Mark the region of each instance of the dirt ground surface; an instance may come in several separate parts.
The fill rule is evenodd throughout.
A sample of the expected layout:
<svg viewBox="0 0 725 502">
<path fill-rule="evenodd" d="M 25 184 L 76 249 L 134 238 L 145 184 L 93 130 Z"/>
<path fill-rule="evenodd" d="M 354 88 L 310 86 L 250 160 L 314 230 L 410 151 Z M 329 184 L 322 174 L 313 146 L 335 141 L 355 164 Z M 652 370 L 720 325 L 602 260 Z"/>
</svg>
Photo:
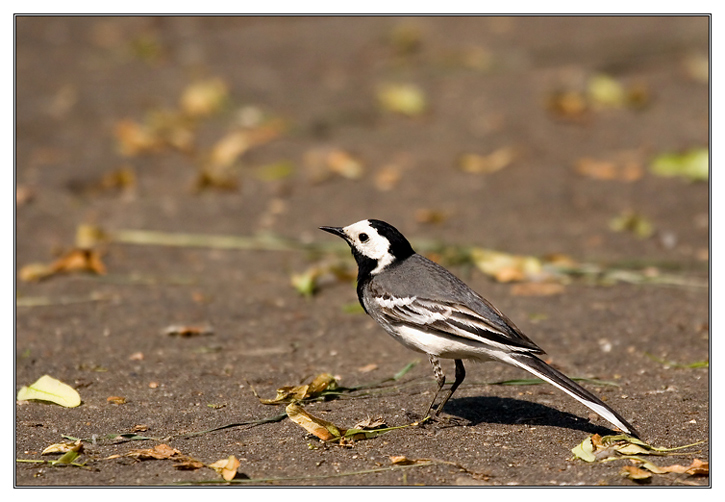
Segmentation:
<svg viewBox="0 0 725 502">
<path fill-rule="evenodd" d="M 15 403 L 16 486 L 222 484 L 222 476 L 205 465 L 233 456 L 240 461 L 235 480 L 254 485 L 412 486 L 425 485 L 709 485 L 709 476 L 667 472 L 636 481 L 621 475 L 629 460 L 589 463 L 573 458 L 571 450 L 592 434 L 614 434 L 606 422 L 549 385 L 496 385 L 531 376 L 500 364 L 468 365 L 468 378 L 448 404 L 446 421 L 398 429 L 350 444 L 324 443 L 289 419 L 203 431 L 278 416 L 285 405 L 263 405 L 253 392 L 271 399 L 279 387 L 297 385 L 325 372 L 336 376 L 343 387 L 386 381 L 416 359 L 420 361 L 398 379 L 333 399 L 303 403 L 307 412 L 344 428 L 379 417 L 389 426 L 404 426 L 420 419 L 435 389 L 428 359 L 399 345 L 355 306 L 354 278 L 334 278 L 338 265 L 354 272 L 353 258 L 320 225 L 343 226 L 365 218 L 385 219 L 430 253 L 429 243 L 447 244 L 433 255 L 504 312 L 547 353 L 546 360 L 571 376 L 597 379 L 585 384 L 637 427 L 647 444 L 672 448 L 705 441 L 678 457 L 647 457 L 659 466 L 709 460 L 709 184 L 653 174 L 648 167 L 657 156 L 709 147 L 708 17 L 514 18 L 73 18 L 17 17 L 17 224 L 16 391 L 47 374 L 77 389 L 83 404 L 72 409 L 35 400 Z M 483 273 L 463 250 L 471 246 L 521 256 L 558 257 L 599 266 L 601 272 L 545 281 L 505 282 Z M 68 272 L 33 281 L 28 265 L 52 262 L 79 244 L 91 258 L 98 252 L 106 274 Z M 40 452 L 65 437 L 82 438 L 81 466 L 38 463 L 60 458 Z M 161 232 L 171 240 L 187 235 L 242 237 L 226 249 L 220 239 L 160 246 L 147 232 Z M 317 267 L 315 295 L 304 297 L 291 285 L 291 278 Z M 165 444 L 179 451 L 170 459 L 142 460 L 133 452 Z M 107 239 L 85 233 L 85 243 L 75 242 L 78 225 L 100 226 Z M 629 214 L 624 231 L 614 231 L 612 221 Z M 450 379 L 454 363 L 442 361 Z M 168 334 L 174 325 L 188 336 Z"/>
</svg>

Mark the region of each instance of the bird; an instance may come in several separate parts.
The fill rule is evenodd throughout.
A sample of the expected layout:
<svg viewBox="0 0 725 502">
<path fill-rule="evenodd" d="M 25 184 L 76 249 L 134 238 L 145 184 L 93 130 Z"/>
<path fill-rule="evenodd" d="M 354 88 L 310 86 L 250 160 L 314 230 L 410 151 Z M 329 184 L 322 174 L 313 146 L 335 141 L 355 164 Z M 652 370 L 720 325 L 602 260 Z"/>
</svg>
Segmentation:
<svg viewBox="0 0 725 502">
<path fill-rule="evenodd" d="M 592 410 L 626 434 L 639 438 L 639 432 L 619 414 L 597 397 L 540 358 L 546 352 L 529 338 L 506 316 L 487 300 L 442 266 L 415 252 L 407 239 L 393 226 L 381 220 L 365 219 L 344 227 L 323 226 L 318 228 L 346 240 L 358 267 L 356 293 L 364 310 L 390 335 L 407 348 L 429 355 L 438 388 L 424 417 L 436 418 L 466 376 L 463 360 L 502 362 L 525 370 L 560 389 Z M 434 409 L 434 405 L 445 384 L 445 375 L 439 362 L 439 358 L 455 360 L 455 379 L 439 405 Z"/>
</svg>

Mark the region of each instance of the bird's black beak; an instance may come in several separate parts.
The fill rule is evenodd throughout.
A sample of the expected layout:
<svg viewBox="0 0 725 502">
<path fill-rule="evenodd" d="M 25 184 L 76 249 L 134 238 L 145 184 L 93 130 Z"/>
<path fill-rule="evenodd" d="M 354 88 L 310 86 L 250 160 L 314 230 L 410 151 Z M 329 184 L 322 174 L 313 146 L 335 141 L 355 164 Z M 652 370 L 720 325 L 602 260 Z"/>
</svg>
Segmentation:
<svg viewBox="0 0 725 502">
<path fill-rule="evenodd" d="M 322 230 L 327 232 L 338 236 L 346 240 L 347 240 L 347 236 L 344 232 L 342 227 L 335 227 L 321 226 L 323 227 L 318 227 Z"/>
</svg>

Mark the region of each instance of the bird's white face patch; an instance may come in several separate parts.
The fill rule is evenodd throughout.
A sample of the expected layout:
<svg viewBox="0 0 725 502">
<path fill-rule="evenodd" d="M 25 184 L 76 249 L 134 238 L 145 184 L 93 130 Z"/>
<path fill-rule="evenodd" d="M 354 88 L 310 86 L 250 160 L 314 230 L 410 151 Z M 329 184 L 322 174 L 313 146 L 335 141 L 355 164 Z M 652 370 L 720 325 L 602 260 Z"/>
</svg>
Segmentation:
<svg viewBox="0 0 725 502">
<path fill-rule="evenodd" d="M 387 238 L 381 236 L 368 220 L 363 220 L 343 228 L 343 230 L 352 246 L 361 254 L 366 257 L 377 261 L 377 266 L 371 273 L 374 275 L 380 272 L 388 265 L 394 261 L 394 257 L 390 252 L 390 243 Z"/>
</svg>

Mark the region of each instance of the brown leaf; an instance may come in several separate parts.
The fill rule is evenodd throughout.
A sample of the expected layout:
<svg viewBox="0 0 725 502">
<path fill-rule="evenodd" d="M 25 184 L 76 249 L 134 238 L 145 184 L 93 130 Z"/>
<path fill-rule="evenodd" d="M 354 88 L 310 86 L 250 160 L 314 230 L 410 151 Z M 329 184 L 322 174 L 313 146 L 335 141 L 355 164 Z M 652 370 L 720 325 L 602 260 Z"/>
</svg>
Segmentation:
<svg viewBox="0 0 725 502">
<path fill-rule="evenodd" d="M 703 462 L 698 459 L 694 459 L 692 463 L 689 467 L 685 472 L 690 475 L 695 476 L 704 476 L 709 475 L 709 462 Z"/>
<path fill-rule="evenodd" d="M 204 463 L 198 460 L 188 457 L 184 459 L 179 461 L 174 464 L 174 468 L 180 470 L 196 470 L 204 467 Z"/>
<path fill-rule="evenodd" d="M 547 110 L 558 118 L 567 120 L 580 121 L 587 117 L 589 110 L 589 104 L 584 94 L 578 91 L 569 90 L 567 91 L 555 91 L 548 97 L 547 104 Z"/>
<path fill-rule="evenodd" d="M 277 396 L 273 399 L 260 399 L 261 404 L 272 404 L 289 403 L 313 398 L 318 396 L 326 390 L 337 388 L 337 382 L 334 376 L 328 373 L 324 373 L 315 377 L 311 383 L 305 385 L 281 387 L 277 389 Z"/>
<path fill-rule="evenodd" d="M 471 154 L 465 154 L 460 156 L 458 160 L 458 165 L 459 169 L 465 172 L 475 174 L 489 174 L 500 170 L 510 165 L 515 160 L 516 152 L 514 148 L 510 147 L 502 147 L 487 155 Z"/>
<path fill-rule="evenodd" d="M 388 164 L 379 169 L 375 174 L 374 183 L 377 190 L 384 191 L 389 191 L 394 189 L 400 181 L 402 177 L 402 170 L 397 164 Z"/>
<path fill-rule="evenodd" d="M 161 444 L 149 449 L 136 449 L 129 452 L 125 455 L 142 460 L 149 460 L 153 459 L 160 460 L 182 457 L 183 455 L 180 451 L 165 444 Z"/>
<path fill-rule="evenodd" d="M 652 473 L 649 471 L 641 469 L 635 466 L 623 466 L 619 474 L 635 481 L 642 481 L 650 479 L 652 477 Z"/>
<path fill-rule="evenodd" d="M 350 179 L 360 179 L 364 173 L 364 169 L 362 161 L 343 149 L 326 147 L 321 147 L 310 150 L 304 154 L 304 165 L 307 176 L 312 182 L 316 183 L 324 181 L 332 175 L 338 175 Z"/>
<path fill-rule="evenodd" d="M 136 186 L 136 175 L 134 169 L 130 166 L 126 165 L 106 173 L 101 178 L 88 181 L 82 181 L 74 180 L 69 183 L 69 188 L 74 192 L 88 196 L 96 196 L 103 193 L 112 192 L 121 193 L 119 192 L 131 193 Z"/>
<path fill-rule="evenodd" d="M 678 464 L 662 467 L 661 469 L 665 472 L 686 473 L 692 476 L 705 476 L 709 475 L 709 462 L 703 462 L 698 459 L 694 459 L 691 465 L 687 466 L 677 465 Z"/>
<path fill-rule="evenodd" d="M 369 417 L 361 421 L 353 427 L 353 429 L 370 430 L 377 429 L 383 427 L 387 427 L 387 425 L 382 417 L 371 418 Z"/>
<path fill-rule="evenodd" d="M 250 149 L 252 145 L 252 141 L 248 130 L 237 130 L 229 132 L 225 135 L 214 144 L 209 155 L 208 163 L 218 167 L 228 167 L 234 165 L 241 156 Z"/>
<path fill-rule="evenodd" d="M 591 159 L 593 158 L 585 157 L 578 160 L 575 165 L 575 170 L 581 175 L 600 180 L 615 180 L 627 182 L 632 182 L 638 180 L 643 176 L 644 170 L 642 164 L 634 160 L 626 160 L 618 161 Z"/>
<path fill-rule="evenodd" d="M 38 281 L 60 273 L 89 272 L 101 275 L 106 275 L 106 269 L 101 260 L 99 251 L 91 249 L 74 249 L 69 252 L 49 265 L 34 263 L 22 267 L 18 273 L 21 280 L 28 282 Z"/>
<path fill-rule="evenodd" d="M 307 431 L 322 440 L 327 441 L 340 438 L 345 434 L 346 429 L 339 428 L 332 423 L 311 415 L 300 406 L 294 403 L 290 403 L 286 408 L 287 415 L 293 422 L 299 425 Z"/>
<path fill-rule="evenodd" d="M 213 469 L 221 475 L 227 481 L 231 481 L 236 476 L 238 467 L 240 466 L 240 462 L 235 456 L 231 455 L 226 459 L 222 459 L 209 465 L 209 467 Z"/>
<path fill-rule="evenodd" d="M 149 153 L 155 153 L 161 151 L 164 146 L 164 141 L 147 125 L 136 122 L 130 119 L 125 119 L 118 122 L 114 129 L 114 134 L 116 138 L 120 154 L 126 156 L 131 157 Z"/>
<path fill-rule="evenodd" d="M 35 191 L 30 187 L 26 185 L 20 185 L 16 187 L 16 206 L 21 206 L 26 204 L 30 202 L 34 199 L 35 195 Z"/>
<path fill-rule="evenodd" d="M 126 404 L 126 399 L 125 397 L 117 396 L 110 396 L 106 399 L 109 404 L 113 404 L 118 405 Z"/>
<path fill-rule="evenodd" d="M 415 211 L 415 215 L 416 221 L 420 223 L 431 224 L 439 224 L 443 222 L 448 219 L 449 215 L 447 212 L 439 210 L 421 208 Z"/>
<path fill-rule="evenodd" d="M 390 456 L 391 463 L 394 465 L 411 465 L 419 463 L 429 462 L 431 459 L 410 459 L 405 456 Z"/>
<path fill-rule="evenodd" d="M 171 336 L 177 336 L 187 338 L 187 337 L 204 336 L 210 336 L 214 334 L 214 328 L 209 325 L 171 325 L 163 330 L 163 334 Z"/>
</svg>

